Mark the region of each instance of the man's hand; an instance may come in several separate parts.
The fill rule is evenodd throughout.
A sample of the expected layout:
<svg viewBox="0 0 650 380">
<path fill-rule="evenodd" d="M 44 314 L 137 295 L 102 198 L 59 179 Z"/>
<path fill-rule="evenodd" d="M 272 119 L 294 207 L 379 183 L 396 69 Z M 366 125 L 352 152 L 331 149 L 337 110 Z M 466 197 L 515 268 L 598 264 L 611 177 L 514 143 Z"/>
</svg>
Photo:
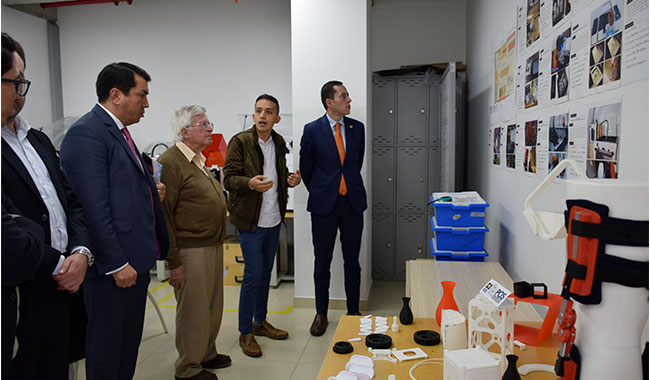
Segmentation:
<svg viewBox="0 0 650 380">
<path fill-rule="evenodd" d="M 178 268 L 172 269 L 169 270 L 169 284 L 175 288 L 175 289 L 180 290 L 183 288 L 184 284 L 184 270 L 183 266 L 179 266 Z"/>
<path fill-rule="evenodd" d="M 135 285 L 137 278 L 137 273 L 131 265 L 127 264 L 128 265 L 119 271 L 112 274 L 117 286 L 122 288 L 126 288 Z"/>
<path fill-rule="evenodd" d="M 157 183 L 156 185 L 159 197 L 161 202 L 164 201 L 165 196 L 166 192 L 166 186 L 162 183 Z"/>
<path fill-rule="evenodd" d="M 300 182 L 301 181 L 300 172 L 298 169 L 296 172 L 292 174 L 287 177 L 287 182 L 289 186 L 293 187 L 297 186 Z"/>
<path fill-rule="evenodd" d="M 85 277 L 87 266 L 88 268 L 88 258 L 84 255 L 76 253 L 69 256 L 65 259 L 57 275 L 53 275 L 53 279 L 57 282 L 59 290 L 66 290 L 72 293 L 76 292 L 81 285 Z"/>
<path fill-rule="evenodd" d="M 262 175 L 257 175 L 249 180 L 249 188 L 259 192 L 265 192 L 269 190 L 272 186 L 274 181 L 270 180 L 266 180 L 265 182 L 266 177 Z"/>
</svg>

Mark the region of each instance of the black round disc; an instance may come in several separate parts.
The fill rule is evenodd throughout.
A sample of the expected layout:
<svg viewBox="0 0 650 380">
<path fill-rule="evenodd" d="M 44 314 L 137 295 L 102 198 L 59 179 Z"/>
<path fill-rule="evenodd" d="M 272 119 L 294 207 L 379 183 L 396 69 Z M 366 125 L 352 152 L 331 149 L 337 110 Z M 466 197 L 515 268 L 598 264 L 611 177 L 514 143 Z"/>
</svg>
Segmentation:
<svg viewBox="0 0 650 380">
<path fill-rule="evenodd" d="M 334 344 L 333 349 L 334 352 L 340 354 L 348 354 L 352 352 L 353 352 L 353 347 L 350 342 L 344 341 L 339 341 Z"/>
<path fill-rule="evenodd" d="M 375 349 L 385 349 L 390 348 L 392 344 L 392 340 L 390 336 L 383 334 L 371 334 L 366 336 L 365 343 L 367 347 Z"/>
<path fill-rule="evenodd" d="M 436 345 L 440 343 L 440 336 L 437 332 L 430 330 L 422 330 L 414 332 L 414 340 L 416 344 L 427 346 L 431 346 Z"/>
</svg>

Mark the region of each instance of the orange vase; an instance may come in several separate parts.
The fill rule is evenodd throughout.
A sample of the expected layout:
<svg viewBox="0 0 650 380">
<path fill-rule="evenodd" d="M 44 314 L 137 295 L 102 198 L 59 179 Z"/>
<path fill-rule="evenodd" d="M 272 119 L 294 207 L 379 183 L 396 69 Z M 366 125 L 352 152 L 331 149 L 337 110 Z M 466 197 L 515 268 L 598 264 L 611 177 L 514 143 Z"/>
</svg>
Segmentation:
<svg viewBox="0 0 650 380">
<path fill-rule="evenodd" d="M 456 283 L 452 281 L 440 281 L 443 289 L 443 294 L 436 310 L 436 320 L 438 325 L 441 326 L 441 315 L 443 309 L 450 309 L 454 310 L 459 311 L 458 307 L 453 295 L 453 291 Z"/>
</svg>

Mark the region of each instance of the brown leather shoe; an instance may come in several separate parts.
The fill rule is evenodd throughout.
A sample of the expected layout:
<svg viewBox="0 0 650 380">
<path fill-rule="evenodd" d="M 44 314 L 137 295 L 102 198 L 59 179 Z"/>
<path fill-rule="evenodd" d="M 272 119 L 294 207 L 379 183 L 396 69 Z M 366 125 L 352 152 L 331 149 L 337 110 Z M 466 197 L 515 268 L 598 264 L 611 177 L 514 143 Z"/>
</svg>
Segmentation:
<svg viewBox="0 0 650 380">
<path fill-rule="evenodd" d="M 246 334 L 240 334 L 239 344 L 242 348 L 243 353 L 248 356 L 253 357 L 259 357 L 263 354 L 261 348 L 254 338 L 253 333 Z"/>
<path fill-rule="evenodd" d="M 188 378 L 180 378 L 175 376 L 175 380 L 218 380 L 217 376 L 209 371 L 203 370 L 201 372 L 196 375 L 192 376 Z"/>
<path fill-rule="evenodd" d="M 217 369 L 224 368 L 230 366 L 232 362 L 230 357 L 228 355 L 218 354 L 215 358 L 201 363 L 201 367 L 208 369 Z"/>
<path fill-rule="evenodd" d="M 312 324 L 310 328 L 310 333 L 314 336 L 320 336 L 324 334 L 326 330 L 328 324 L 327 315 L 317 314 L 314 319 Z"/>
<path fill-rule="evenodd" d="M 264 336 L 268 337 L 272 339 L 279 340 L 288 339 L 288 332 L 274 327 L 267 321 L 264 321 L 261 325 L 257 325 L 253 322 L 253 334 L 259 336 Z"/>
</svg>

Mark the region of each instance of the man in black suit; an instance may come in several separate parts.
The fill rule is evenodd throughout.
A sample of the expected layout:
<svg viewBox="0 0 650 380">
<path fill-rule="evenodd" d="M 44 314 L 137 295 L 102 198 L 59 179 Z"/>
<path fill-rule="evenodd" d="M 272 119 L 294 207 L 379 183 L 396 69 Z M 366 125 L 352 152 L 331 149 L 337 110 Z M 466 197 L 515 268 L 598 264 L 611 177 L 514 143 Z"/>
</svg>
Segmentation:
<svg viewBox="0 0 650 380">
<path fill-rule="evenodd" d="M 22 108 L 30 83 L 24 79 L 24 54 L 20 45 L 7 34 L 2 33 L 2 165 L 1 178 L 4 194 L 11 199 L 23 216 L 39 224 L 43 230 L 45 246 L 41 261 L 32 279 L 19 287 L 20 305 L 20 318 L 17 330 L 18 351 L 11 364 L 10 379 L 67 379 L 69 363 L 75 350 L 73 332 L 85 333 L 85 324 L 75 321 L 83 311 L 82 297 L 77 292 L 83 280 L 88 266 L 92 265 L 93 257 L 88 248 L 89 238 L 81 207 L 61 169 L 57 153 L 50 140 L 45 134 L 30 127 L 27 121 L 18 115 Z"/>
<path fill-rule="evenodd" d="M 2 247 L 1 251 L 2 287 L 2 338 L 1 342 L 2 356 L 1 366 L 2 370 L 2 379 L 7 378 L 11 367 L 11 362 L 17 348 L 15 344 L 16 330 L 18 319 L 18 307 L 19 301 L 17 291 L 17 286 L 26 283 L 32 279 L 42 260 L 44 248 L 43 235 L 43 229 L 37 224 L 27 218 L 21 216 L 11 200 L 2 191 Z"/>
</svg>

